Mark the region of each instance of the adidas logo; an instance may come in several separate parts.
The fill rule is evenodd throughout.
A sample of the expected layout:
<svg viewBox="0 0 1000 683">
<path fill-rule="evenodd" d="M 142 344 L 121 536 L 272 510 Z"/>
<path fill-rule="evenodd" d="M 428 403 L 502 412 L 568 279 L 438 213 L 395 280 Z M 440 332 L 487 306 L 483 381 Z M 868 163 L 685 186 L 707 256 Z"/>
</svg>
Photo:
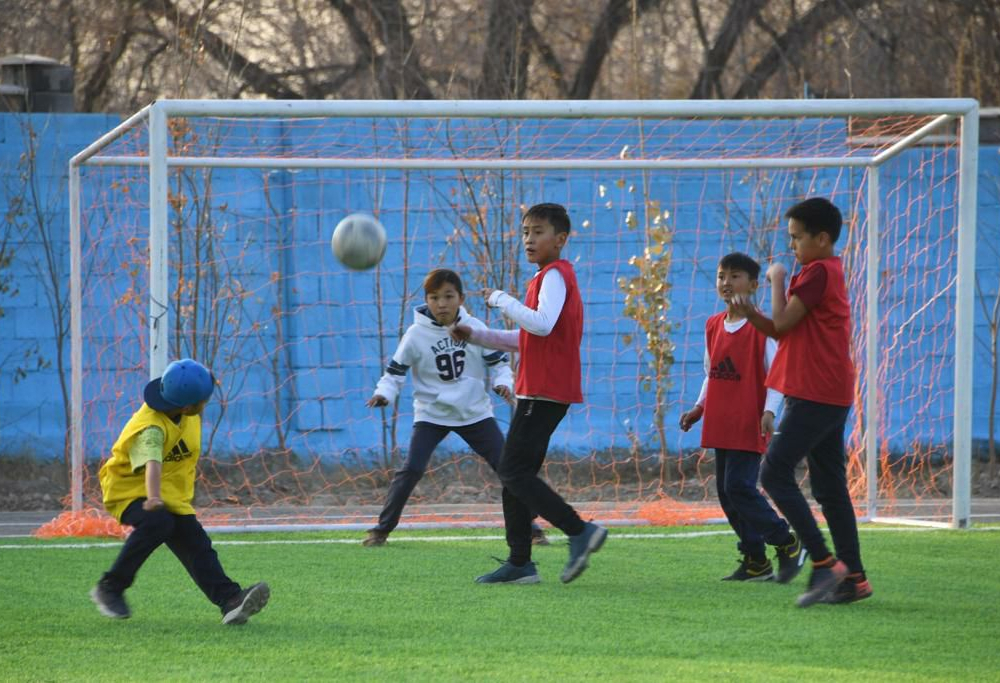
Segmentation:
<svg viewBox="0 0 1000 683">
<path fill-rule="evenodd" d="M 726 358 L 716 366 L 710 370 L 709 377 L 712 379 L 739 381 L 741 377 L 730 357 L 726 355 Z"/>
<path fill-rule="evenodd" d="M 180 439 L 173 449 L 163 459 L 164 463 L 169 462 L 178 462 L 190 457 L 193 455 L 183 439 Z"/>
</svg>

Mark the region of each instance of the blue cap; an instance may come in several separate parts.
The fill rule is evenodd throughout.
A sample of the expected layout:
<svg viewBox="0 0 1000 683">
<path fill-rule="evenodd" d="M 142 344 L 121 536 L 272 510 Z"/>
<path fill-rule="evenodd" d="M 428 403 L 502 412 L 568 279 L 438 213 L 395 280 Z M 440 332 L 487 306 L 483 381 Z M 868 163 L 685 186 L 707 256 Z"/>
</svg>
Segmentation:
<svg viewBox="0 0 1000 683">
<path fill-rule="evenodd" d="M 144 402 L 152 409 L 163 412 L 171 411 L 201 403 L 210 397 L 214 389 L 214 377 L 206 367 L 192 359 L 180 359 L 169 364 L 161 378 L 150 381 L 144 389 Z"/>
</svg>

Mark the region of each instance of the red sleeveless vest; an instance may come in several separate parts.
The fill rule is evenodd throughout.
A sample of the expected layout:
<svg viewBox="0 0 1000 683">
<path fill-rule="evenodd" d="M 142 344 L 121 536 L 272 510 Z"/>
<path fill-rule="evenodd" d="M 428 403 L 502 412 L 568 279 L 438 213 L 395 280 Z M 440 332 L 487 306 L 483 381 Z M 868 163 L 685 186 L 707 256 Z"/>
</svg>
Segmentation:
<svg viewBox="0 0 1000 683">
<path fill-rule="evenodd" d="M 709 358 L 709 372 L 708 387 L 704 408 L 701 445 L 705 448 L 718 448 L 764 453 L 767 445 L 765 438 L 760 434 L 760 422 L 766 398 L 764 360 L 767 337 L 747 322 L 736 333 L 728 333 L 724 327 L 725 312 L 711 316 L 706 323 L 706 342 Z"/>
<path fill-rule="evenodd" d="M 548 336 L 533 335 L 522 329 L 519 338 L 519 350 L 520 356 L 515 391 L 519 396 L 536 396 L 564 403 L 582 403 L 580 348 L 583 324 L 583 306 L 573 267 L 567 260 L 560 259 L 543 268 L 528 284 L 525 301 L 527 307 L 537 310 L 540 288 L 546 272 L 553 268 L 557 268 L 564 280 L 566 291 L 565 302 L 556 324 Z"/>
</svg>

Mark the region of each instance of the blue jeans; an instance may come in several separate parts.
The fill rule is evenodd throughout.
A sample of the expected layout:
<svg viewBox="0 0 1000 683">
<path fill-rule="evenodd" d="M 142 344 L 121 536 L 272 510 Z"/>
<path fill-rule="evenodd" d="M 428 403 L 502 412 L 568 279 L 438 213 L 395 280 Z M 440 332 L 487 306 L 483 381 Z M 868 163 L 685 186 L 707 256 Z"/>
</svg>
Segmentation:
<svg viewBox="0 0 1000 683">
<path fill-rule="evenodd" d="M 739 538 L 738 551 L 756 560 L 766 559 L 765 544 L 776 545 L 786 542 L 789 532 L 789 525 L 778 516 L 758 488 L 758 479 L 761 463 L 761 456 L 754 452 L 725 449 L 715 449 L 716 479 L 718 497 L 723 510 L 731 526 Z"/>
<path fill-rule="evenodd" d="M 495 419 L 491 417 L 470 425 L 460 426 L 444 426 L 422 421 L 414 423 L 407 456 L 401 468 L 395 472 L 384 506 L 375 529 L 388 533 L 398 525 L 404 507 L 415 487 L 425 472 L 433 451 L 446 436 L 454 430 L 496 472 L 504 445 L 504 438 Z"/>
<path fill-rule="evenodd" d="M 844 434 L 849 408 L 785 396 L 783 417 L 766 453 L 761 473 L 761 483 L 775 504 L 794 529 L 813 560 L 822 560 L 831 554 L 795 476 L 795 469 L 804 457 L 807 462 L 811 491 L 823 513 L 830 531 L 837 557 L 845 563 L 851 572 L 863 572 L 854 507 L 850 497 L 846 473 L 846 453 L 844 445 Z"/>
</svg>

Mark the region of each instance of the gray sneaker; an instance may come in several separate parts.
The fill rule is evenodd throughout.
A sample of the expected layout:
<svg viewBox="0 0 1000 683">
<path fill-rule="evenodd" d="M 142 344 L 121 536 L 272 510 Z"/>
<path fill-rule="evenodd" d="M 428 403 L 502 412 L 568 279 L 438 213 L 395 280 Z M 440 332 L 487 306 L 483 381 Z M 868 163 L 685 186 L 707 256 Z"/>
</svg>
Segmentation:
<svg viewBox="0 0 1000 683">
<path fill-rule="evenodd" d="M 607 530 L 590 522 L 586 522 L 583 531 L 579 534 L 569 537 L 570 555 L 560 578 L 563 583 L 571 582 L 579 576 L 587 567 L 590 554 L 595 553 L 601 548 L 608 534 Z"/>
<path fill-rule="evenodd" d="M 122 593 L 113 591 L 100 582 L 89 593 L 91 599 L 97 607 L 101 614 L 107 617 L 117 619 L 125 619 L 130 617 L 131 613 Z"/>
<path fill-rule="evenodd" d="M 268 583 L 261 582 L 241 591 L 226 603 L 223 609 L 223 618 L 222 623 L 228 625 L 240 625 L 246 623 L 251 616 L 261 611 L 268 602 L 270 595 Z"/>
<path fill-rule="evenodd" d="M 837 590 L 848 574 L 848 569 L 842 561 L 836 560 L 832 567 L 814 567 L 811 574 L 806 592 L 799 596 L 797 603 L 799 607 L 805 608 L 820 602 L 826 602 L 828 598 L 834 596 Z"/>
<path fill-rule="evenodd" d="M 508 583 L 521 584 L 535 584 L 540 582 L 540 578 L 535 563 L 530 561 L 522 566 L 517 566 L 512 564 L 508 561 L 503 561 L 500 567 L 491 573 L 480 576 L 475 579 L 475 583 L 488 584 Z"/>
</svg>

